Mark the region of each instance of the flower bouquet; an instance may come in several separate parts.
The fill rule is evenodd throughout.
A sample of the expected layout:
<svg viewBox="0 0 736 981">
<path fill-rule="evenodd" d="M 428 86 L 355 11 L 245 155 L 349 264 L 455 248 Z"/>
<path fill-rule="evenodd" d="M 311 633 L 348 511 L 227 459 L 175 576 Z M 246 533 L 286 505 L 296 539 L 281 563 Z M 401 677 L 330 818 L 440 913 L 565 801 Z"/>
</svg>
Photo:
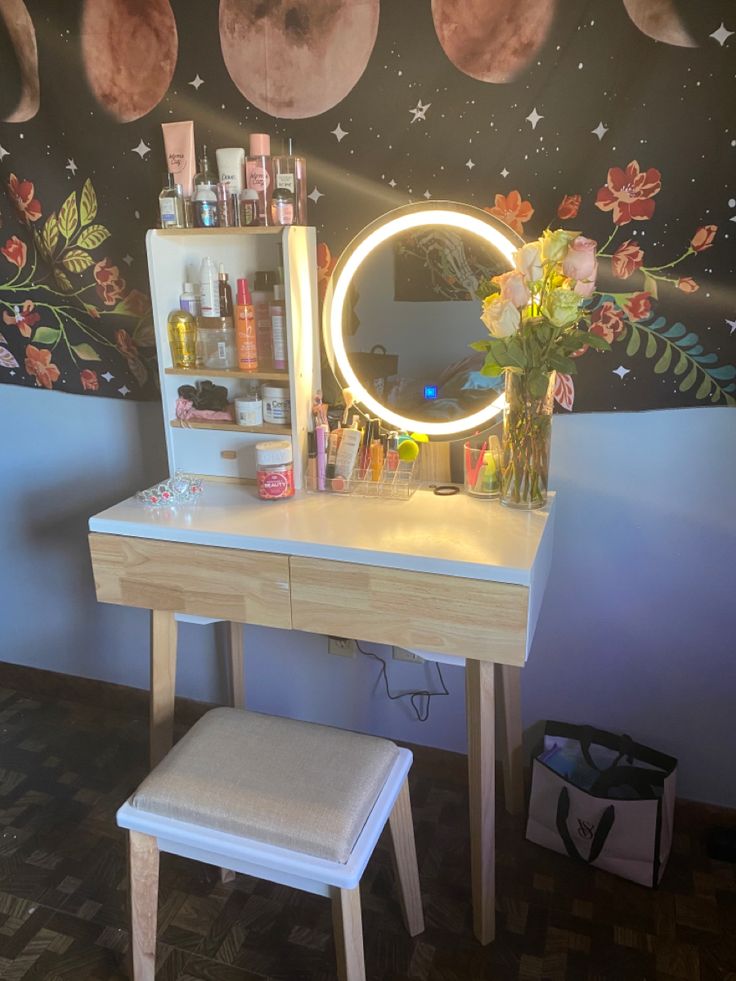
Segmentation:
<svg viewBox="0 0 736 981">
<path fill-rule="evenodd" d="M 492 376 L 506 373 L 501 495 L 502 503 L 513 507 L 530 509 L 540 507 L 546 502 L 553 398 L 556 371 L 571 375 L 576 371 L 574 356 L 587 346 L 599 350 L 610 350 L 610 344 L 597 334 L 589 332 L 590 316 L 585 305 L 594 292 L 597 272 L 596 242 L 574 231 L 559 229 L 545 231 L 540 239 L 520 247 L 514 254 L 514 269 L 480 284 L 478 295 L 483 304 L 481 319 L 492 336 L 471 346 L 487 353 L 482 373 Z"/>
</svg>

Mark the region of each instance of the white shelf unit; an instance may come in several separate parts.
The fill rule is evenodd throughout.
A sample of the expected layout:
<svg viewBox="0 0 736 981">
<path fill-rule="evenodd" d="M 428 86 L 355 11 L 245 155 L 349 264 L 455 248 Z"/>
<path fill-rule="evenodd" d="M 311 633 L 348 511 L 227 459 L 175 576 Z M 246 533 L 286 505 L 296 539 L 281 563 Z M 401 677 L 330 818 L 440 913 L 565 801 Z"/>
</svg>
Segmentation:
<svg viewBox="0 0 736 981">
<path fill-rule="evenodd" d="M 169 471 L 181 470 L 203 476 L 247 481 L 255 479 L 255 445 L 261 440 L 284 436 L 292 438 L 295 486 L 301 490 L 306 463 L 307 439 L 314 391 L 320 387 L 315 228 L 301 226 L 265 228 L 185 229 L 149 229 L 146 241 Z M 171 311 L 177 309 L 183 281 L 198 283 L 201 258 L 210 256 L 218 269 L 221 262 L 227 272 L 235 300 L 237 278 L 247 276 L 252 290 L 256 272 L 283 269 L 285 293 L 288 371 L 278 371 L 265 364 L 255 372 L 173 368 L 166 322 Z M 190 425 L 175 420 L 175 407 L 179 386 L 208 379 L 227 388 L 230 402 L 242 392 L 247 379 L 288 382 L 291 404 L 291 425 L 287 427 L 268 425 L 248 429 L 233 424 L 197 422 Z"/>
</svg>

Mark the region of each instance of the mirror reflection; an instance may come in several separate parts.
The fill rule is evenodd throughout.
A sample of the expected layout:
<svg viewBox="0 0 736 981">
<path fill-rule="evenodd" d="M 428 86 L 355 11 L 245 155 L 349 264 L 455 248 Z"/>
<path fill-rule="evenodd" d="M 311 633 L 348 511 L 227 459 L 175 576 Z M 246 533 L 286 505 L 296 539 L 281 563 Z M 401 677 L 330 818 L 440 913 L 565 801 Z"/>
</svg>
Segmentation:
<svg viewBox="0 0 736 981">
<path fill-rule="evenodd" d="M 351 285 L 343 317 L 343 335 L 351 365 L 367 389 L 385 405 L 418 421 L 450 421 L 478 411 L 496 399 L 504 380 L 481 375 L 484 353 L 473 351 L 468 344 L 483 337 L 486 331 L 480 320 L 481 302 L 475 294 L 481 281 L 509 270 L 509 261 L 490 244 L 461 229 L 437 226 L 403 232 L 381 244 L 361 265 Z"/>
</svg>

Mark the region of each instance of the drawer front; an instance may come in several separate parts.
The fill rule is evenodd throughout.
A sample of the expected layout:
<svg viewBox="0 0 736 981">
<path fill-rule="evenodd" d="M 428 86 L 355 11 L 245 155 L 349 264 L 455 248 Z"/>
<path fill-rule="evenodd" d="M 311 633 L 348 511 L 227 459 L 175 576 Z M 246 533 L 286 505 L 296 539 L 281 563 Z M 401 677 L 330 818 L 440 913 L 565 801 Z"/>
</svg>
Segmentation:
<svg viewBox="0 0 736 981">
<path fill-rule="evenodd" d="M 528 589 L 522 586 L 292 556 L 290 560 L 292 627 L 296 629 L 503 663 L 523 665 L 527 623 Z"/>
<path fill-rule="evenodd" d="M 288 556 L 207 546 L 94 533 L 89 538 L 97 597 L 99 601 L 217 618 L 283 628 L 291 627 Z"/>
</svg>

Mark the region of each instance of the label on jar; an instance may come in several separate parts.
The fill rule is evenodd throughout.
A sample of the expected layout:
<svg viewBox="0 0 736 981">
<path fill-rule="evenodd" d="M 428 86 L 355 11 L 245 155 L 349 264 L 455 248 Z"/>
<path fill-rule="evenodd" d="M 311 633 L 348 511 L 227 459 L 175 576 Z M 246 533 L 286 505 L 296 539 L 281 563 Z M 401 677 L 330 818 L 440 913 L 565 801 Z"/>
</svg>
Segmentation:
<svg viewBox="0 0 736 981">
<path fill-rule="evenodd" d="M 223 361 L 227 361 L 227 346 L 225 341 L 218 341 L 217 344 L 218 358 Z"/>
<path fill-rule="evenodd" d="M 273 424 L 288 425 L 290 422 L 290 400 L 288 395 L 276 397 L 265 396 L 263 402 L 263 412 L 265 421 Z"/>
<path fill-rule="evenodd" d="M 258 426 L 263 424 L 263 405 L 261 399 L 236 400 L 236 406 L 239 425 L 246 426 Z"/>
<path fill-rule="evenodd" d="M 284 188 L 290 191 L 292 194 L 295 193 L 295 176 L 293 173 L 281 172 L 276 175 L 276 188 Z"/>
<path fill-rule="evenodd" d="M 293 467 L 290 463 L 279 467 L 257 470 L 257 481 L 259 497 L 266 500 L 279 499 L 294 496 Z"/>
</svg>

